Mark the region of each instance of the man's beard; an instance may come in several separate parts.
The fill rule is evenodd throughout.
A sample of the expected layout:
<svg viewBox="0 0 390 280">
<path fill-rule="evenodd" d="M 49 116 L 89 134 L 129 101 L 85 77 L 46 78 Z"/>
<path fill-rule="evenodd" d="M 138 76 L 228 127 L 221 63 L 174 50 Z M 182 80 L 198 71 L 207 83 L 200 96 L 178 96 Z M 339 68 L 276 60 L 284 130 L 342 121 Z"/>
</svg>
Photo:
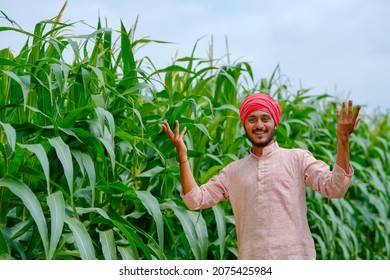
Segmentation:
<svg viewBox="0 0 390 280">
<path fill-rule="evenodd" d="M 264 140 L 260 141 L 256 141 L 250 136 L 249 136 L 247 131 L 245 130 L 246 135 L 250 142 L 255 146 L 261 148 L 259 147 L 264 147 L 268 145 L 273 139 L 274 137 L 276 127 L 271 132 L 269 136 Z"/>
</svg>

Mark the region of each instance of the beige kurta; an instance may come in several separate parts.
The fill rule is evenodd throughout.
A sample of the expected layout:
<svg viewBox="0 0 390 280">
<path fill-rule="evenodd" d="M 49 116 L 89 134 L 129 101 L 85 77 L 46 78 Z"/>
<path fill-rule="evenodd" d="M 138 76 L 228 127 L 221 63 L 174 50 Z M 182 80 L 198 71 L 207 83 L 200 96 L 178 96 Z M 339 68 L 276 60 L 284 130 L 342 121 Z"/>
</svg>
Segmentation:
<svg viewBox="0 0 390 280">
<path fill-rule="evenodd" d="M 314 158 L 310 152 L 300 149 L 288 149 L 280 148 L 276 142 L 264 148 L 262 157 L 257 157 L 252 153 L 244 158 L 228 165 L 217 175 L 204 185 L 194 188 L 188 193 L 182 197 L 187 206 L 193 210 L 211 207 L 222 200 L 230 199 L 235 219 L 238 242 L 238 259 L 316 259 L 314 243 L 307 221 L 306 194 L 306 184 L 326 197 L 335 198 L 343 197 L 347 190 L 353 173 L 351 165 L 348 174 L 336 164 L 335 164 L 332 172 L 327 164 Z"/>
</svg>

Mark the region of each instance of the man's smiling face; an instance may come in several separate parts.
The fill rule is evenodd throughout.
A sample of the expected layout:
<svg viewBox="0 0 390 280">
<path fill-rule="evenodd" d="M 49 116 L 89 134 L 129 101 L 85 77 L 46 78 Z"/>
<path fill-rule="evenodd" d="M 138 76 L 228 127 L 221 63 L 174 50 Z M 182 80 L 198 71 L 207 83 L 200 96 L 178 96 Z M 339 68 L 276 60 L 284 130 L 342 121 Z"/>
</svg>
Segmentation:
<svg viewBox="0 0 390 280">
<path fill-rule="evenodd" d="M 271 143 L 274 137 L 275 131 L 275 124 L 273 119 L 271 115 L 261 110 L 257 110 L 249 114 L 245 121 L 245 131 L 248 138 L 253 145 L 257 147 L 264 147 Z"/>
</svg>

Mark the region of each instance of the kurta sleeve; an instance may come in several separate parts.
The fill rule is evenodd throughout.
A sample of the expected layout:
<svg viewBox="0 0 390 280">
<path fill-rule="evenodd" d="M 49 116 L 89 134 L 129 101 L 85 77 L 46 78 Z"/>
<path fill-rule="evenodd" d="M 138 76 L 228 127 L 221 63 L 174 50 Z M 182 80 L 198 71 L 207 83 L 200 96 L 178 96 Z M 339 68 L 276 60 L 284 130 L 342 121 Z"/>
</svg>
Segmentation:
<svg viewBox="0 0 390 280">
<path fill-rule="evenodd" d="M 346 193 L 354 172 L 352 167 L 353 166 L 349 165 L 349 169 L 346 173 L 336 162 L 331 172 L 329 165 L 320 160 L 316 160 L 311 153 L 307 151 L 304 156 L 305 168 L 305 179 L 307 184 L 314 190 L 319 192 L 323 195 L 328 198 L 339 198 L 343 197 Z"/>
<path fill-rule="evenodd" d="M 222 200 L 226 200 L 230 198 L 229 197 L 228 190 L 223 182 L 227 180 L 227 174 L 224 168 L 219 174 L 213 177 L 206 183 L 200 186 L 201 187 L 196 186 L 191 189 L 191 191 L 186 194 L 180 194 L 183 200 L 189 209 L 194 210 L 203 209 L 208 208 L 213 206 Z"/>
</svg>

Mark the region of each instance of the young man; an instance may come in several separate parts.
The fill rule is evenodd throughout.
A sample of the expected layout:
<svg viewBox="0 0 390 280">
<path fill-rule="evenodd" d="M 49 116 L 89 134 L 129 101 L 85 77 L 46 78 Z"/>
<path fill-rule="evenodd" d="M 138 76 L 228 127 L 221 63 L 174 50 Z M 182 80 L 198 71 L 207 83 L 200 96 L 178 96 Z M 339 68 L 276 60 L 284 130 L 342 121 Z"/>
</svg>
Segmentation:
<svg viewBox="0 0 390 280">
<path fill-rule="evenodd" d="M 347 105 L 343 102 L 341 112 L 337 110 L 338 123 L 337 128 L 337 135 L 338 139 L 336 160 L 332 172 L 328 165 L 321 161 L 315 159 L 310 152 L 300 149 L 288 149 L 280 148 L 274 138 L 275 130 L 281 121 L 281 110 L 279 104 L 270 96 L 258 93 L 254 93 L 247 97 L 240 106 L 240 118 L 248 138 L 252 144 L 249 155 L 228 165 L 217 175 L 204 185 L 198 187 L 191 172 L 187 156 L 187 149 L 183 140 L 186 128 L 180 133 L 178 120 L 174 133 L 166 121 L 162 126 L 177 150 L 179 157 L 181 183 L 183 188 L 182 197 L 187 206 L 193 210 L 210 207 L 222 200 L 230 199 L 235 219 L 238 242 L 238 259 L 316 259 L 316 254 L 313 239 L 308 225 L 306 203 L 306 184 L 326 197 L 333 198 L 340 198 L 344 196 L 348 188 L 353 172 L 349 159 L 348 143 L 350 135 L 357 126 L 359 119 L 360 106 L 353 112 L 351 100 Z"/>
</svg>

